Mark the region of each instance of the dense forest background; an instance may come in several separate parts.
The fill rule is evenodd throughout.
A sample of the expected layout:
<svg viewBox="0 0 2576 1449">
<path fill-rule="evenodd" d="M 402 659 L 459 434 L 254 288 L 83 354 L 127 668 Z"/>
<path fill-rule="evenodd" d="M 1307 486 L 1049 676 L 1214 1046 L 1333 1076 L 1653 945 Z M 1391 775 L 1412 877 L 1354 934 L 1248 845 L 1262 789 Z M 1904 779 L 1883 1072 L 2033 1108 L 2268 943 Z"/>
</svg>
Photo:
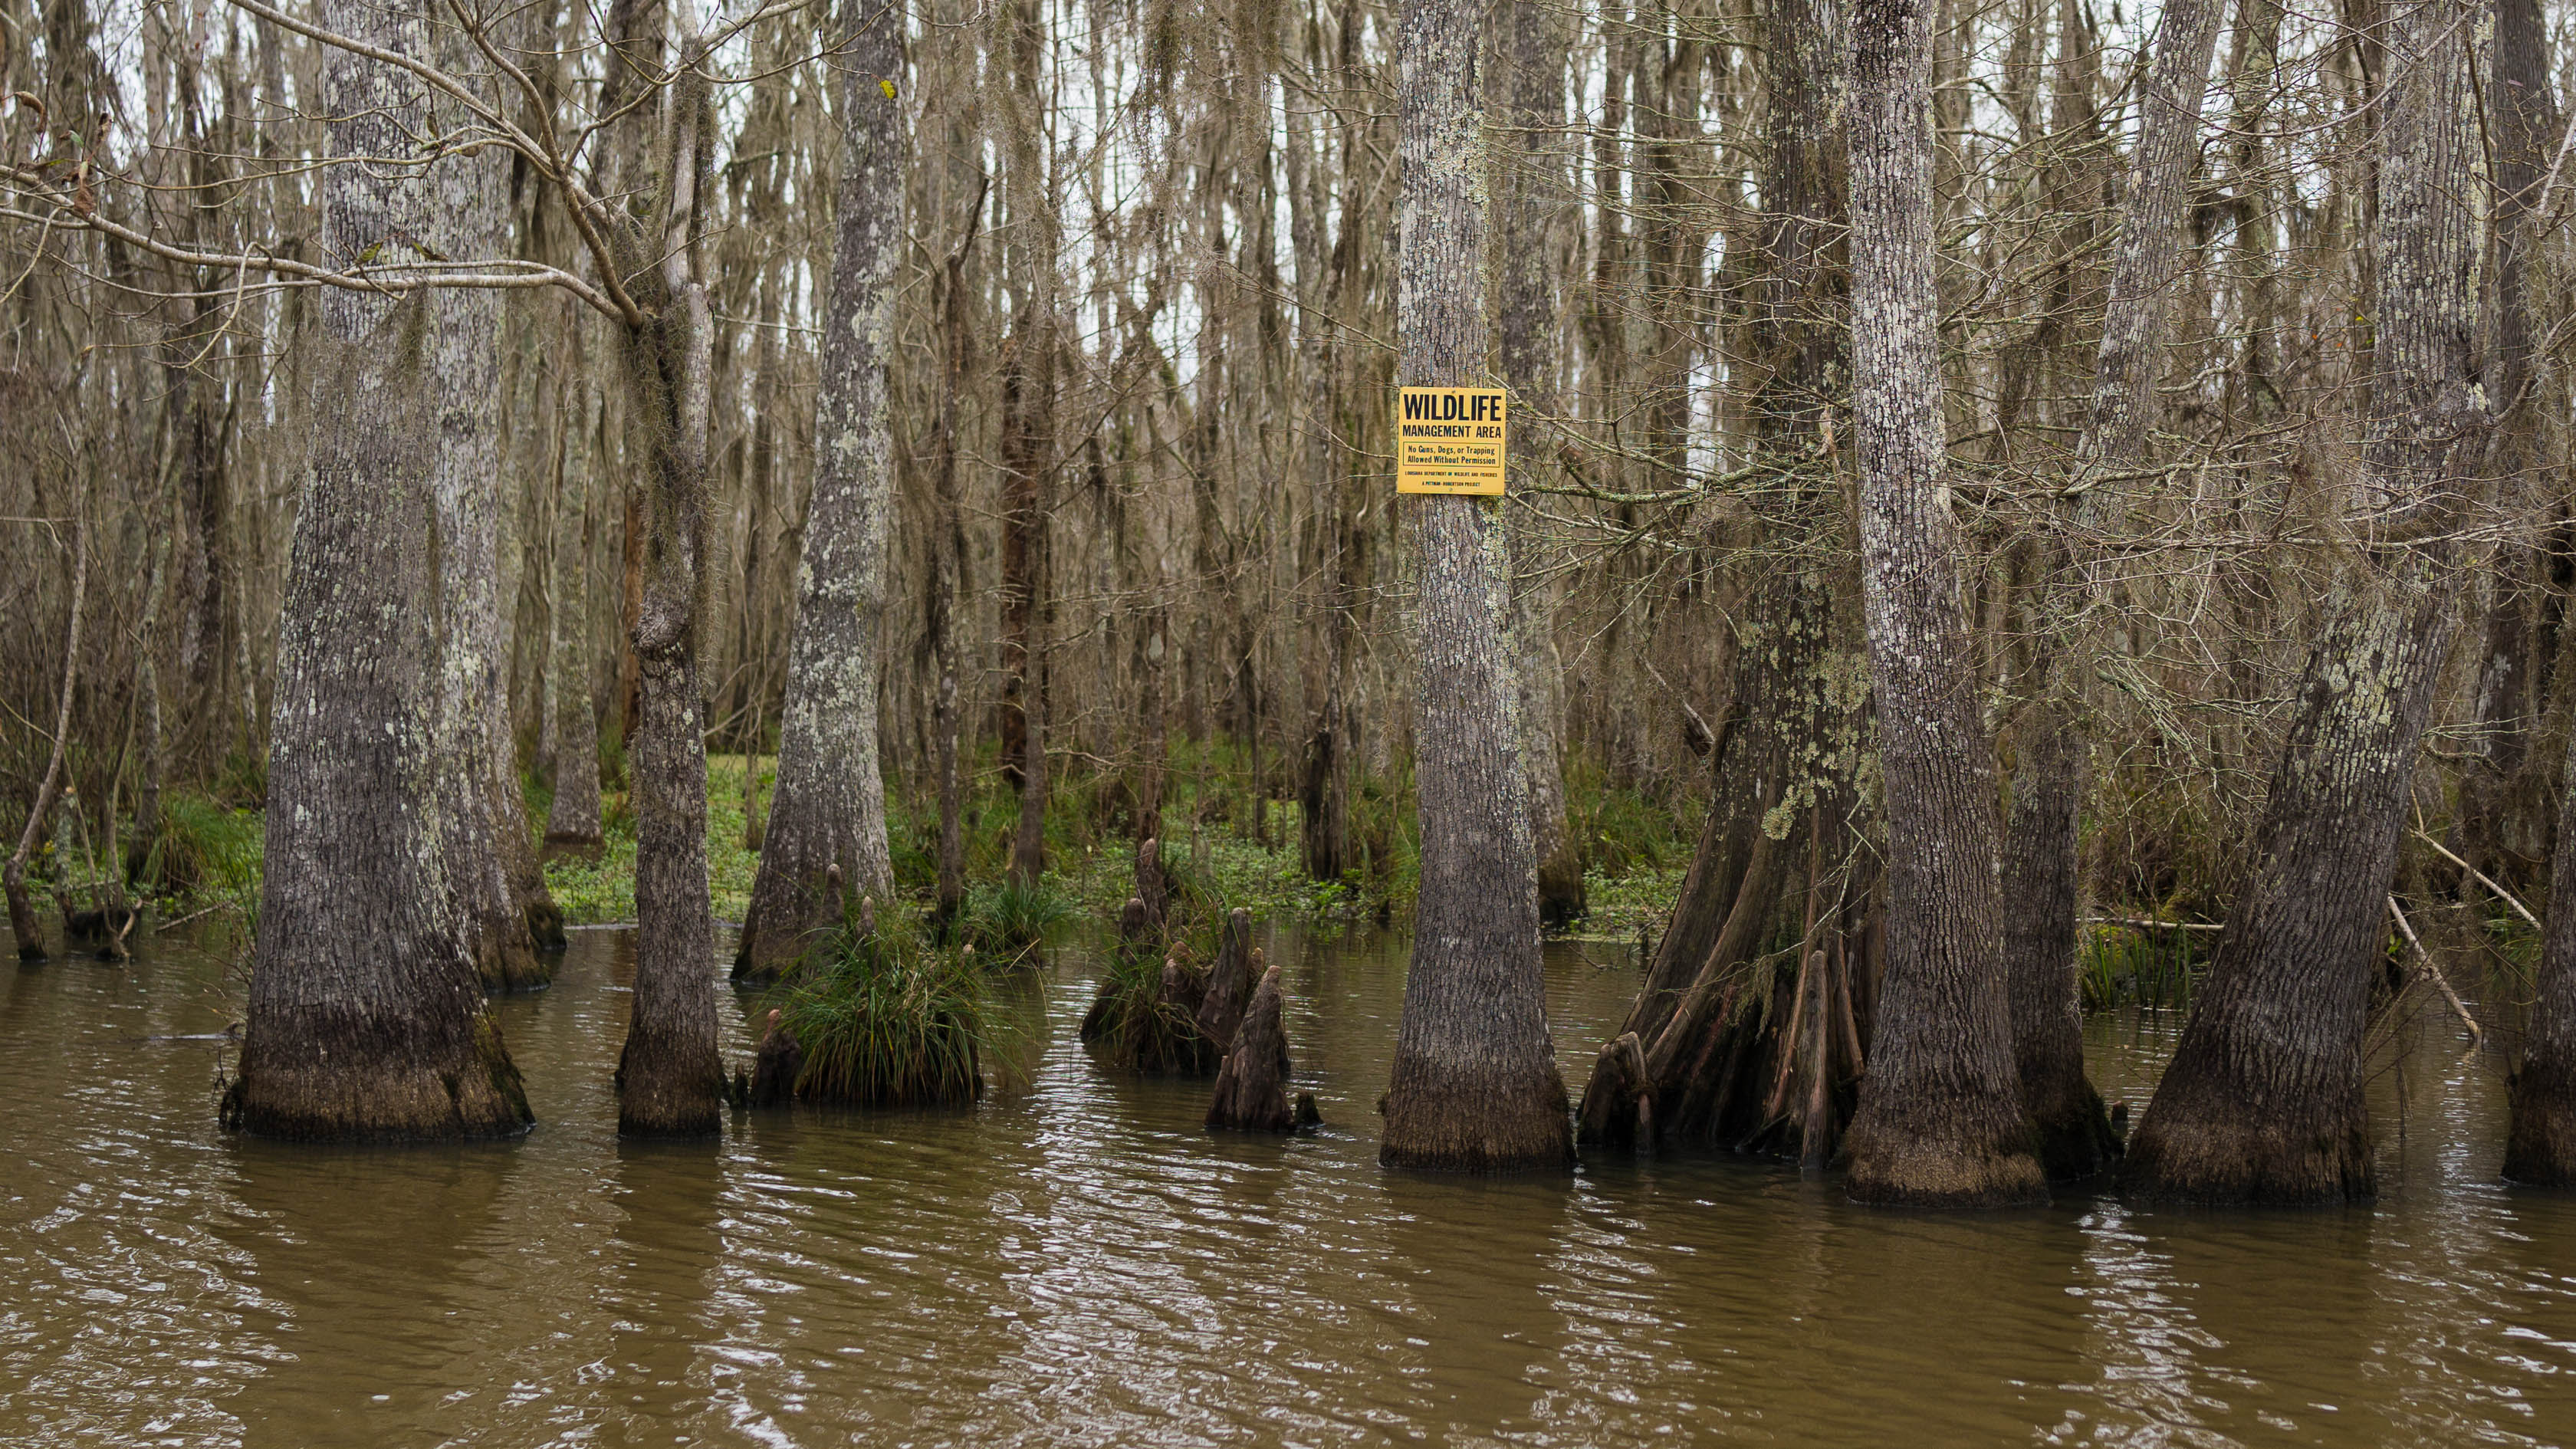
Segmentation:
<svg viewBox="0 0 2576 1449">
<path fill-rule="evenodd" d="M 1059 785 L 1131 771 L 1149 734 L 1139 690 L 1161 654 L 1174 736 L 1233 744 L 1218 769 L 1250 829 L 1294 833 L 1295 807 L 1398 791 L 1409 754 L 1403 564 L 1391 521 L 1393 97 L 1384 6 L 998 5 L 914 14 L 897 86 L 913 130 L 891 377 L 898 499 L 882 673 L 884 765 L 899 801 L 931 789 L 940 676 L 953 667 L 967 736 L 989 749 L 1015 725 L 1005 650 L 1028 649 Z M 1766 53 L 1754 4 L 1496 8 L 1487 39 L 1550 35 L 1489 183 L 1519 209 L 1504 269 L 1538 273 L 1529 470 L 1517 482 L 1518 592 L 1543 623 L 1525 660 L 1568 776 L 1626 787 L 1693 826 L 1749 598 L 1802 540 L 1769 528 L 1746 290 L 1761 242 Z M 2101 732 L 2087 820 L 2094 892 L 2205 914 L 2260 794 L 2337 529 L 2317 481 L 2355 447 L 2352 391 L 2368 365 L 2373 48 L 2360 11 L 2301 15 L 2243 0 L 2214 67 L 2158 382 L 2153 493 L 2109 535 Z M 8 209 L 7 632 L 0 645 L 8 793 L 30 799 L 48 756 L 78 517 L 95 555 L 69 756 L 78 798 L 119 809 L 154 784 L 258 799 L 285 561 L 313 399 L 299 372 L 310 287 L 151 256 L 73 227 L 22 193 Z M 1935 54 L 1945 379 L 1983 674 L 2005 719 L 2016 695 L 2017 586 L 2078 428 L 2153 14 L 2035 3 L 1941 7 Z M 839 141 L 827 5 L 769 7 L 726 46 L 711 201 L 716 559 L 703 673 L 716 749 L 775 737 L 813 449 L 816 337 Z M 321 46 L 233 6 L 58 4 L 9 17 L 10 161 L 76 168 L 103 215 L 202 253 L 312 251 Z M 634 689 L 619 626 L 636 443 L 586 359 L 612 345 L 574 301 L 532 288 L 507 292 L 499 581 L 517 756 L 547 770 L 563 712 L 588 706 L 618 740 Z M 2548 854 L 2564 508 L 2556 470 L 2533 465 L 2493 496 L 2472 532 L 2487 551 L 2421 782 L 2426 825 L 2500 881 L 2529 885 Z M 595 115 L 616 85 L 611 33 L 654 35 L 653 5 L 598 12 L 509 7 L 567 115 Z M 569 263 L 568 227 L 543 188 L 511 186 L 508 255 Z M 1392 850 L 1410 811 L 1387 810 L 1307 844 L 1319 867 L 1356 867 Z M 1007 398 L 1035 387 L 1035 463 L 1006 455 Z M 2560 457 L 2561 408 L 2531 406 L 2535 459 Z M 2559 300 L 2547 245 L 2533 259 L 2535 301 Z M 146 746 L 145 692 L 159 693 L 160 740 Z M 2553 360 L 2563 329 L 2542 321 L 2533 343 Z"/>
</svg>

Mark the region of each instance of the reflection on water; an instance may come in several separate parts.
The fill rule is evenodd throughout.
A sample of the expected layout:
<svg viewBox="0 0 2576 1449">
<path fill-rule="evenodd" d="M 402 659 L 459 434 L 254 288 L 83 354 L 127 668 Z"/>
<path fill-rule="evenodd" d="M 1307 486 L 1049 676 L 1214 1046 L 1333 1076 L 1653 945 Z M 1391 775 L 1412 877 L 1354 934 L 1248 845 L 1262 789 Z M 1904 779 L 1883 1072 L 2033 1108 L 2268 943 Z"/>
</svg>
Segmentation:
<svg viewBox="0 0 2576 1449">
<path fill-rule="evenodd" d="M 1390 1176 L 1375 1166 L 1374 1114 L 1401 995 L 1401 942 L 1267 943 L 1286 966 L 1298 1068 L 1332 1126 L 1310 1139 L 1216 1138 L 1199 1129 L 1207 1085 L 1103 1076 L 1072 1041 L 1090 972 L 1075 953 L 1014 989 L 1028 1040 L 1018 1086 L 975 1111 L 740 1118 L 721 1145 L 621 1147 L 608 1088 L 633 962 L 625 935 L 582 933 L 554 991 L 499 1008 L 543 1123 L 519 1143 L 411 1150 L 300 1149 L 223 1138 L 212 1129 L 216 1045 L 146 1038 L 216 1030 L 238 1013 L 239 985 L 216 959 L 170 946 L 124 970 L 62 962 L 0 978 L 0 1439 L 11 1443 L 1152 1445 L 1777 1443 L 2556 1444 L 2576 1442 L 2576 1201 L 2495 1185 L 2502 1096 L 2495 1069 L 2431 1026 L 2375 1081 L 2385 1197 L 2372 1208 L 2310 1213 L 2147 1213 L 2092 1195 L 2003 1216 L 1902 1215 L 1850 1208 L 1833 1181 L 1757 1163 L 1699 1158 L 1594 1160 L 1571 1180 L 1461 1181 Z M 1598 949 L 1550 953 L 1551 1002 L 1566 1062 L 1580 1066 L 1636 985 Z M 2179 1021 L 2135 1014 L 2092 1024 L 2093 1071 L 2108 1096 L 2144 1103 Z M 748 1053 L 748 1006 L 727 1014 L 730 1057 Z"/>
</svg>

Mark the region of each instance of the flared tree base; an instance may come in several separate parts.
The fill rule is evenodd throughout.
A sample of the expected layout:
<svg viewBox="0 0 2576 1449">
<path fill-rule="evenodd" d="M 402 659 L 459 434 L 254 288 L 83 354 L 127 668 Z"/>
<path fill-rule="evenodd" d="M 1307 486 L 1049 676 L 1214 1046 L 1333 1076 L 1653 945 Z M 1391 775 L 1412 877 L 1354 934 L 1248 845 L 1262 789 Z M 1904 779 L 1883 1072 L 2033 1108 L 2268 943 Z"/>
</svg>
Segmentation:
<svg viewBox="0 0 2576 1449">
<path fill-rule="evenodd" d="M 736 987 L 753 988 L 772 985 L 793 971 L 803 960 L 802 940 L 796 933 L 766 929 L 757 921 L 746 922 L 728 978 Z"/>
<path fill-rule="evenodd" d="M 543 990 L 552 984 L 554 962 L 538 954 L 526 941 L 515 941 L 505 945 L 498 945 L 482 953 L 477 962 L 477 976 L 484 990 L 495 994 Z"/>
<path fill-rule="evenodd" d="M 1953 1113 L 1892 1114 L 1865 1105 L 1846 1133 L 1847 1193 L 1854 1202 L 1875 1206 L 1978 1210 L 2045 1205 L 2049 1200 L 2046 1177 L 2033 1151 L 2027 1124 L 2016 1117 L 2008 1124 L 1994 1121 L 1997 1111 L 1964 1105 Z"/>
<path fill-rule="evenodd" d="M 727 1089 L 720 1063 L 712 1050 L 693 1051 L 672 1043 L 660 1047 L 631 1035 L 616 1074 L 620 1135 L 650 1137 L 699 1137 L 719 1134 Z"/>
<path fill-rule="evenodd" d="M 2509 1083 L 2509 1119 L 2503 1176 L 2510 1181 L 2535 1187 L 2576 1188 L 2576 1063 L 2533 1057 L 2514 1074 Z"/>
<path fill-rule="evenodd" d="M 1538 875 L 1540 916 L 1543 926 L 1550 929 L 1562 929 L 1582 918 L 1588 912 L 1588 897 L 1583 862 L 1579 854 L 1569 845 L 1560 845 L 1556 851 L 1540 863 Z"/>
<path fill-rule="evenodd" d="M 1543 1064 L 1515 1081 L 1447 1079 L 1431 1084 L 1434 1073 L 1399 1061 L 1391 1087 L 1381 1105 L 1385 1123 L 1380 1154 L 1383 1167 L 1430 1172 L 1495 1173 L 1555 1172 L 1569 1170 L 1574 1160 L 1571 1117 L 1563 1081 L 1551 1064 Z"/>
<path fill-rule="evenodd" d="M 2260 1107 L 2249 1101 L 2216 1101 L 2211 1094 L 2194 1093 L 2169 1103 L 2161 1092 L 2131 1139 L 2116 1180 L 2124 1194 L 2142 1201 L 2215 1206 L 2271 1205 L 2328 1206 L 2367 1200 L 2375 1194 L 2375 1181 L 2365 1112 L 2357 1089 L 2337 1100 L 2290 1107 Z"/>
<path fill-rule="evenodd" d="M 2081 1069 L 2080 1060 L 2071 1071 L 2052 1073 L 2054 1079 L 2037 1083 L 2024 1078 L 2025 1102 L 2034 1135 L 2034 1150 L 2046 1178 L 2052 1182 L 2074 1182 L 2096 1177 L 2112 1168 L 2122 1157 L 2125 1145 L 2111 1123 L 2107 1106 Z"/>
<path fill-rule="evenodd" d="M 428 1142 L 515 1137 L 534 1123 L 519 1073 L 489 1015 L 477 1019 L 470 1057 L 449 1071 L 400 1061 L 349 1043 L 336 1052 L 309 1037 L 275 1053 L 260 1042 L 247 1043 L 238 1073 L 223 1095 L 219 1118 L 224 1129 L 285 1141 L 375 1143 Z"/>
<path fill-rule="evenodd" d="M 541 959 L 559 957 L 569 949 L 569 941 L 562 912 L 549 897 L 541 896 L 527 903 L 524 914 L 531 940 Z M 545 965 L 549 982 L 554 968 L 552 961 L 547 959 Z"/>
</svg>

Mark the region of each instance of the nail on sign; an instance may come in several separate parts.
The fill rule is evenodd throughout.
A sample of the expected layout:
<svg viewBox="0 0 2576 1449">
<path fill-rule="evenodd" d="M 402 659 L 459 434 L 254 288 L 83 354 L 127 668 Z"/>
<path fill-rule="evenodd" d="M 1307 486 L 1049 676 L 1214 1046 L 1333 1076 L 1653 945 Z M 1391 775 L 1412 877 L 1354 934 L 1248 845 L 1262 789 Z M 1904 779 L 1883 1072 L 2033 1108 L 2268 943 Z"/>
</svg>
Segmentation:
<svg viewBox="0 0 2576 1449">
<path fill-rule="evenodd" d="M 1400 389 L 1398 487 L 1400 493 L 1499 495 L 1504 494 L 1507 429 L 1507 397 L 1502 389 L 1407 387 Z"/>
</svg>

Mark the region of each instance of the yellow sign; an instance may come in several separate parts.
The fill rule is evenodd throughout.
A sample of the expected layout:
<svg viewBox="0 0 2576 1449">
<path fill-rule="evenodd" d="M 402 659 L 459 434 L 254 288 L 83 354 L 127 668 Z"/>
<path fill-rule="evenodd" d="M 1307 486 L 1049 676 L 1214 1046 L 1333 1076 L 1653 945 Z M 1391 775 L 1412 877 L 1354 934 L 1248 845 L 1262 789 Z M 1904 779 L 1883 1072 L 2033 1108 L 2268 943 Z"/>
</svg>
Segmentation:
<svg viewBox="0 0 2576 1449">
<path fill-rule="evenodd" d="M 1495 388 L 1400 388 L 1399 415 L 1398 489 L 1400 493 L 1495 495 L 1504 494 L 1507 433 L 1506 392 Z"/>
</svg>

